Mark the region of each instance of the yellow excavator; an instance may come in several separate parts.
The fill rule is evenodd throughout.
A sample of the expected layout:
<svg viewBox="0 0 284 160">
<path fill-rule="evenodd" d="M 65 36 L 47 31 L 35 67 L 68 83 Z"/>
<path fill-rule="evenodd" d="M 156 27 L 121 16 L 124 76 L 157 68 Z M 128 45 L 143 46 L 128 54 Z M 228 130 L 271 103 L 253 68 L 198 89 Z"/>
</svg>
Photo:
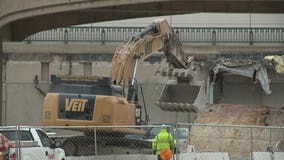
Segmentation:
<svg viewBox="0 0 284 160">
<path fill-rule="evenodd" d="M 160 53 L 164 53 L 170 68 L 183 68 L 185 69 L 189 67 L 189 63 L 182 49 L 181 44 L 177 37 L 168 23 L 165 19 L 158 19 L 139 33 L 132 37 L 124 44 L 116 48 L 112 62 L 110 77 L 80 76 L 68 76 L 64 75 L 60 76 L 51 75 L 52 84 L 49 91 L 44 99 L 43 108 L 43 117 L 42 124 L 45 126 L 110 126 L 133 125 L 137 125 L 141 124 L 141 108 L 138 102 L 135 78 L 138 63 L 143 61 L 154 54 Z M 63 145 L 69 146 L 67 155 L 75 155 L 77 151 L 76 147 L 82 140 L 73 138 L 65 141 Z M 125 128 L 112 129 L 111 132 L 130 133 L 141 133 L 141 130 Z M 89 135 L 85 129 L 85 135 Z"/>
<path fill-rule="evenodd" d="M 137 66 L 138 62 L 142 62 L 147 58 L 157 53 L 164 53 L 170 67 L 175 68 L 188 68 L 188 62 L 182 49 L 180 42 L 175 35 L 172 29 L 165 19 L 158 19 L 139 33 L 132 37 L 124 44 L 116 48 L 112 62 L 110 77 L 78 76 L 51 76 L 52 85 L 49 92 L 44 99 L 43 110 L 43 125 L 60 126 L 70 126 L 79 125 L 88 126 L 101 125 L 105 126 L 122 125 L 135 125 L 140 123 L 140 114 L 136 114 L 137 108 L 139 109 L 137 102 L 135 87 L 135 79 Z M 128 88 L 126 92 L 124 88 Z"/>
</svg>

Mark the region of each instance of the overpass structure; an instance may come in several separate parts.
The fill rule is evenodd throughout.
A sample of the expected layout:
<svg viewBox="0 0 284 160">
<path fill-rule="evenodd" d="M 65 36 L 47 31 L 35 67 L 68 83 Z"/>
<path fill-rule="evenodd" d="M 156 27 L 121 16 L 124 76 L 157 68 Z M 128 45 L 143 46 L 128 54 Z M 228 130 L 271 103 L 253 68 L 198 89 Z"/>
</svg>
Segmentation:
<svg viewBox="0 0 284 160">
<path fill-rule="evenodd" d="M 20 41 L 29 35 L 41 31 L 60 27 L 95 22 L 125 19 L 143 17 L 192 13 L 206 12 L 223 13 L 284 13 L 284 0 L 201 0 L 203 1 L 195 0 L 139 0 L 135 1 L 131 0 L 57 0 L 48 1 L 28 0 L 24 1 L 20 0 L 0 0 L 0 37 L 5 41 Z"/>
</svg>

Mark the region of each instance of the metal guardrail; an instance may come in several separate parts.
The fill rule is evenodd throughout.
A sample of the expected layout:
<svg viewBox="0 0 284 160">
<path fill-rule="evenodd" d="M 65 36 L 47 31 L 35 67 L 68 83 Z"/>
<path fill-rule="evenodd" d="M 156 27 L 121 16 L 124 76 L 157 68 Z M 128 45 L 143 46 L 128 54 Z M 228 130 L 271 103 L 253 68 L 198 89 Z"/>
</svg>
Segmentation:
<svg viewBox="0 0 284 160">
<path fill-rule="evenodd" d="M 210 28 L 203 28 L 181 27 L 173 27 L 174 31 L 179 37 L 180 41 L 184 43 L 205 43 L 215 45 L 219 43 L 243 43 L 252 45 L 258 43 L 284 43 L 284 28 L 218 28 L 214 27 Z M 23 40 L 29 43 L 41 41 L 44 42 L 62 42 L 66 44 L 72 42 L 99 42 L 104 45 L 107 42 L 124 42 L 130 37 L 144 28 L 145 27 L 68 27 L 64 28 L 61 28 L 45 31 L 32 35 Z"/>
</svg>

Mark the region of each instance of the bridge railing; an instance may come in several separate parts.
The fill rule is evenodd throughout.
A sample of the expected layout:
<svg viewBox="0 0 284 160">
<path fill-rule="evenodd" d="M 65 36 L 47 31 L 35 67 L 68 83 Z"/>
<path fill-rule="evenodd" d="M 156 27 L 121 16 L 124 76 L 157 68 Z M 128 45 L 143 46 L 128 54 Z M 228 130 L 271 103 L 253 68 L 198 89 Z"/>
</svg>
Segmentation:
<svg viewBox="0 0 284 160">
<path fill-rule="evenodd" d="M 179 37 L 180 41 L 184 43 L 193 43 L 210 44 L 214 45 L 227 43 L 234 44 L 232 43 L 248 44 L 252 45 L 262 43 L 284 43 L 284 28 L 223 28 L 219 27 L 205 28 L 181 27 L 173 27 L 174 31 Z M 144 28 L 145 27 L 67 27 L 65 28 L 61 28 L 45 31 L 32 35 L 28 37 L 24 40 L 28 43 L 37 42 L 61 42 L 66 44 L 73 42 L 98 42 L 102 44 L 110 42 L 123 42 Z"/>
</svg>

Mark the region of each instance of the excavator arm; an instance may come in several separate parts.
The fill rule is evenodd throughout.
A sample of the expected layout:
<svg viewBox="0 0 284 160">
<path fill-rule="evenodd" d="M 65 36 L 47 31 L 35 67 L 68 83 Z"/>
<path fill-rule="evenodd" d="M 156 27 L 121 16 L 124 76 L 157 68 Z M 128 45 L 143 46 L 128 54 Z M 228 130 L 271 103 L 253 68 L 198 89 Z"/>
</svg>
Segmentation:
<svg viewBox="0 0 284 160">
<path fill-rule="evenodd" d="M 116 48 L 112 62 L 111 72 L 111 76 L 113 84 L 123 85 L 127 86 L 132 83 L 133 79 L 131 77 L 135 76 L 136 72 L 137 62 L 142 62 L 146 59 L 154 54 L 160 53 L 164 53 L 170 67 L 177 68 L 188 68 L 188 63 L 183 51 L 181 47 L 181 44 L 168 23 L 164 18 L 156 20 L 150 25 L 143 30 L 132 37 L 124 44 Z"/>
</svg>

